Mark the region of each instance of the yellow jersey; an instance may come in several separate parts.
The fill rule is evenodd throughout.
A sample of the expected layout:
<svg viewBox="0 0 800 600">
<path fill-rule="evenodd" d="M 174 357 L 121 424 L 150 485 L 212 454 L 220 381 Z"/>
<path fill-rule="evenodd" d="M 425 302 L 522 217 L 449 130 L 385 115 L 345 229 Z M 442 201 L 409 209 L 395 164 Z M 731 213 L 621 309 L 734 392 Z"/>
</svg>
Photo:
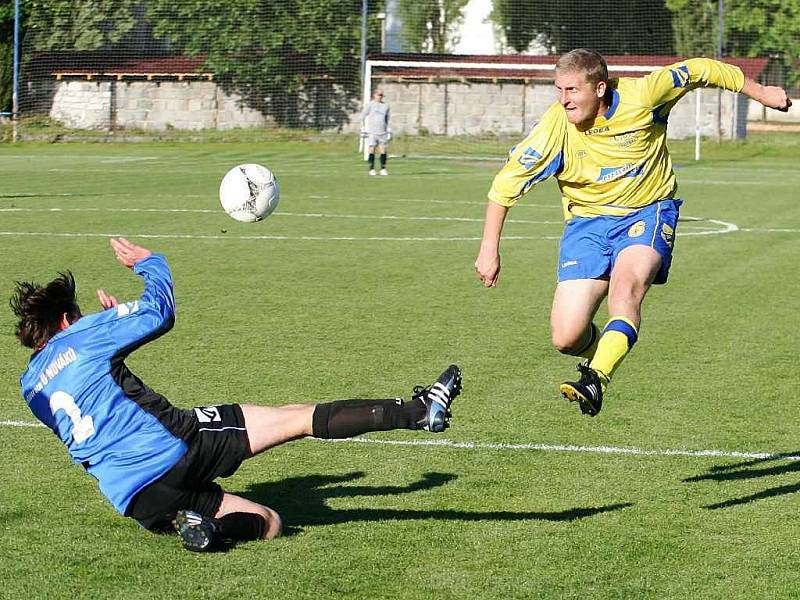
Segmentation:
<svg viewBox="0 0 800 600">
<path fill-rule="evenodd" d="M 667 119 L 670 111 L 679 99 L 694 88 L 711 86 L 739 92 L 744 84 L 744 75 L 738 67 L 710 59 L 694 58 L 659 69 L 641 78 L 622 78 L 609 80 L 611 105 L 586 130 L 570 123 L 561 104 L 556 102 L 550 106 L 525 139 L 512 150 L 505 165 L 495 177 L 488 196 L 490 200 L 511 207 L 536 184 L 554 175 L 561 191 L 565 220 L 573 216 L 623 215 L 657 201 L 674 197 L 677 185 L 666 143 Z"/>
</svg>

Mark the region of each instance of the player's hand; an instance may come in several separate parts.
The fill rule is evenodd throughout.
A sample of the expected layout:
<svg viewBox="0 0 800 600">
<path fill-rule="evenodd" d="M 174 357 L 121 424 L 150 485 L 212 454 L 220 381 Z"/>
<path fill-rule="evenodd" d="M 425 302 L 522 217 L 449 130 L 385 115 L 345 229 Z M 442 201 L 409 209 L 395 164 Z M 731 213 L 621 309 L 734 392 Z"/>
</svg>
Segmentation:
<svg viewBox="0 0 800 600">
<path fill-rule="evenodd" d="M 125 238 L 120 237 L 118 238 L 110 238 L 110 244 L 115 253 L 117 260 L 124 266 L 131 268 L 140 261 L 148 257 L 152 254 L 150 250 L 134 244 Z"/>
<path fill-rule="evenodd" d="M 496 286 L 501 268 L 500 261 L 500 255 L 496 252 L 490 252 L 481 250 L 475 262 L 475 269 L 479 279 L 488 288 Z"/>
<path fill-rule="evenodd" d="M 386 142 L 391 141 L 393 134 L 391 129 L 388 129 L 386 133 Z"/>
<path fill-rule="evenodd" d="M 788 112 L 788 110 L 792 105 L 787 93 L 783 88 L 776 86 L 764 86 L 762 96 L 761 102 L 764 106 L 784 112 Z"/>
<path fill-rule="evenodd" d="M 103 309 L 106 309 L 118 306 L 118 299 L 112 295 L 108 294 L 104 289 L 98 288 L 96 292 L 97 297 Z"/>
</svg>

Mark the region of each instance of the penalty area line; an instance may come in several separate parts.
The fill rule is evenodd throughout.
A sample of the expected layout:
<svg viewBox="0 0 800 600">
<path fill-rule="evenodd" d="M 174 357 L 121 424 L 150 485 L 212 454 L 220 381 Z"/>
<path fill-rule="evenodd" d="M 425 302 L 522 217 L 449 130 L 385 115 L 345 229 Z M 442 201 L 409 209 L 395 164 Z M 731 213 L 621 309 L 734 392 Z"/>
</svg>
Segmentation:
<svg viewBox="0 0 800 600">
<path fill-rule="evenodd" d="M 698 450 L 672 449 L 652 450 L 633 447 L 598 446 L 587 446 L 567 444 L 547 444 L 527 443 L 521 444 L 457 441 L 448 439 L 418 440 L 379 440 L 365 437 L 338 439 L 327 439 L 309 438 L 313 441 L 325 443 L 365 444 L 395 446 L 436 447 L 477 450 L 563 452 L 572 453 L 624 455 L 650 457 L 733 458 L 798 461 L 800 455 L 787 455 L 779 453 L 712 450 Z M 11 420 L 0 420 L 0 426 L 23 428 L 46 428 L 42 423 Z"/>
</svg>

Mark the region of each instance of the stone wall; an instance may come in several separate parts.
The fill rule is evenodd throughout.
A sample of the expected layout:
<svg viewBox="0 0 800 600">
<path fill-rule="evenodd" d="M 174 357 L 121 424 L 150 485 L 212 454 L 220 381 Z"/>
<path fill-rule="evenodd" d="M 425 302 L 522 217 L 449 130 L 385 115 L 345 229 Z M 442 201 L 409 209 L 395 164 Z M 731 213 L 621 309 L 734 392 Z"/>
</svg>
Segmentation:
<svg viewBox="0 0 800 600">
<path fill-rule="evenodd" d="M 269 121 L 259 112 L 242 105 L 238 97 L 226 94 L 212 81 L 87 81 L 82 79 L 60 81 L 55 87 L 49 115 L 70 128 L 102 130 L 114 128 L 127 129 L 160 130 L 171 128 L 192 130 L 205 129 L 228 129 L 236 127 L 264 127 Z"/>
<path fill-rule="evenodd" d="M 375 81 L 372 85 L 384 91 L 384 100 L 389 104 L 391 112 L 391 126 L 394 133 L 419 134 L 458 135 L 487 133 L 526 134 L 556 97 L 552 82 L 519 83 L 454 81 L 446 82 L 410 81 Z M 714 89 L 700 89 L 701 131 L 702 136 L 716 137 L 719 131 L 725 139 L 746 137 L 747 99 L 738 94 Z M 697 92 L 691 92 L 676 105 L 671 112 L 667 135 L 672 139 L 681 139 L 695 136 Z M 360 114 L 353 114 L 347 131 L 357 131 L 360 127 Z"/>
<path fill-rule="evenodd" d="M 274 126 L 273 120 L 244 105 L 237 96 L 224 93 L 213 81 L 190 80 L 178 81 L 115 80 L 93 81 L 75 79 L 52 82 L 46 93 L 52 98 L 49 113 L 51 117 L 70 127 L 82 129 L 127 129 L 160 130 L 171 128 L 193 130 Z M 525 134 L 555 98 L 552 82 L 428 81 L 373 80 L 373 89 L 380 86 L 391 109 L 391 126 L 395 133 L 417 135 Z M 738 94 L 712 89 L 699 90 L 701 135 L 713 138 L 720 134 L 726 139 L 745 137 L 747 120 L 763 120 L 765 116 L 759 105 Z M 673 140 L 695 136 L 695 114 L 699 93 L 695 91 L 690 93 L 675 106 L 670 116 L 668 134 Z M 766 111 L 766 118 L 774 120 L 800 121 L 800 106 L 796 105 L 788 114 Z M 353 112 L 340 128 L 348 133 L 360 130 L 360 112 Z M 343 117 L 332 115 L 317 115 L 319 123 L 339 123 Z"/>
</svg>

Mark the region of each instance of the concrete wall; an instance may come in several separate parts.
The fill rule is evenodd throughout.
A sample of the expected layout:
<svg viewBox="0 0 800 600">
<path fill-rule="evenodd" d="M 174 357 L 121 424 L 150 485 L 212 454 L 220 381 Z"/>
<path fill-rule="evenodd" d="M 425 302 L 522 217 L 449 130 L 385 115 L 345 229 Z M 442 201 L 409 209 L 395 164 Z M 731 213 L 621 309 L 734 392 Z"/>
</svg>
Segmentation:
<svg viewBox="0 0 800 600">
<path fill-rule="evenodd" d="M 403 82 L 374 80 L 373 86 L 381 89 L 391 110 L 391 127 L 395 133 L 455 135 L 489 133 L 526 134 L 556 97 L 552 82 L 528 83 L 451 81 L 445 82 L 411 81 Z M 704 89 L 699 91 L 701 135 L 715 138 L 719 131 L 724 139 L 738 138 L 746 136 L 747 99 L 738 94 L 712 89 Z M 698 98 L 696 90 L 680 101 L 671 112 L 667 135 L 674 140 L 695 136 L 696 110 Z M 357 131 L 360 126 L 360 115 L 353 115 L 347 131 Z"/>
<path fill-rule="evenodd" d="M 747 117 L 748 121 L 763 121 L 775 123 L 800 123 L 800 99 L 792 99 L 793 104 L 786 113 L 773 110 L 767 109 L 758 102 L 750 100 L 748 108 Z"/>
<path fill-rule="evenodd" d="M 126 129 L 163 130 L 171 127 L 192 130 L 274 126 L 272 119 L 243 105 L 237 96 L 226 94 L 212 81 L 89 81 L 76 79 L 52 82 L 50 116 L 70 127 L 82 129 Z M 447 82 L 375 80 L 372 86 L 381 88 L 391 109 L 391 126 L 395 133 L 445 135 L 504 134 L 520 135 L 526 133 L 555 98 L 552 82 L 509 82 L 453 81 Z M 738 94 L 711 89 L 704 89 L 690 93 L 675 106 L 670 116 L 668 134 L 673 140 L 695 136 L 696 110 L 699 94 L 701 135 L 714 138 L 720 133 L 724 139 L 745 138 L 747 120 L 762 120 L 764 116 L 759 105 Z M 795 103 L 789 114 L 767 111 L 765 118 L 776 121 L 800 121 L 800 103 Z M 360 112 L 352 112 L 341 128 L 344 132 L 357 132 L 360 128 Z M 318 123 L 340 123 L 343 115 L 318 115 Z"/>
<path fill-rule="evenodd" d="M 261 113 L 241 104 L 238 97 L 224 94 L 213 81 L 101 81 L 69 80 L 58 82 L 55 88 L 49 115 L 70 128 L 103 130 L 113 128 L 152 130 L 163 130 L 171 127 L 190 130 L 205 129 L 229 129 L 235 127 L 263 127 L 269 122 Z"/>
</svg>

